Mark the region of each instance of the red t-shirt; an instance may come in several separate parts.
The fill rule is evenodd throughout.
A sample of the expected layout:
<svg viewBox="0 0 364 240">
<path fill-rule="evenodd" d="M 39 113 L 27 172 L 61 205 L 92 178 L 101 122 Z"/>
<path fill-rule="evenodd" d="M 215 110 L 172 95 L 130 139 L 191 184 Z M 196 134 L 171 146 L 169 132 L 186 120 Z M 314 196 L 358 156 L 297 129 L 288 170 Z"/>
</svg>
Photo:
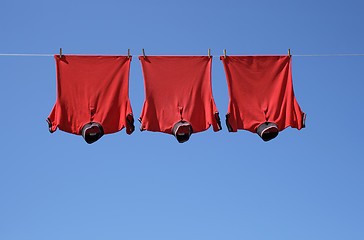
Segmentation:
<svg viewBox="0 0 364 240">
<path fill-rule="evenodd" d="M 305 115 L 301 110 L 295 98 L 293 90 L 291 71 L 291 56 L 225 56 L 219 57 L 223 62 L 227 79 L 230 99 L 226 117 L 229 131 L 235 132 L 239 129 L 244 129 L 255 133 L 259 125 L 266 122 L 272 122 L 277 124 L 280 132 L 289 126 L 299 129 L 303 128 L 305 123 Z"/>
<path fill-rule="evenodd" d="M 141 123 L 141 130 L 145 130 L 158 132 L 162 132 L 171 134 L 173 126 L 180 121 L 186 121 L 190 123 L 194 133 L 204 131 L 212 125 L 214 131 L 221 130 L 220 121 L 211 90 L 211 65 L 212 59 L 207 56 L 145 56 L 147 57 L 139 56 L 141 62 L 143 71 L 145 87 L 145 101 L 140 119 Z"/>
<path fill-rule="evenodd" d="M 48 119 L 49 127 L 50 132 L 54 132 L 58 128 L 63 131 L 75 134 L 80 135 L 82 127 L 87 123 L 94 122 L 101 124 L 105 134 L 117 132 L 126 126 L 126 131 L 129 135 L 134 131 L 133 116 L 128 94 L 129 82 L 129 70 L 131 57 L 123 56 L 106 56 L 62 55 L 61 60 L 59 55 L 55 55 L 57 71 L 57 99 L 54 107 Z"/>
</svg>

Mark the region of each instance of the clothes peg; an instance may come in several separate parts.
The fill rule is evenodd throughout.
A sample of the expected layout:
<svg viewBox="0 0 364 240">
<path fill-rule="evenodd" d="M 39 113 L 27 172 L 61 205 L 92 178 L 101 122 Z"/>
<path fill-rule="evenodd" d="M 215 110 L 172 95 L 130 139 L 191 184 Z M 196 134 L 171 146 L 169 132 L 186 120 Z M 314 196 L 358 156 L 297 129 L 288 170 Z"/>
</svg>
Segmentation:
<svg viewBox="0 0 364 240">
<path fill-rule="evenodd" d="M 145 53 L 144 48 L 143 50 L 142 48 L 143 54 L 144 60 L 145 58 Z"/>
<path fill-rule="evenodd" d="M 130 49 L 128 49 L 128 55 L 127 57 L 129 60 L 130 56 Z"/>
<path fill-rule="evenodd" d="M 208 57 L 211 58 L 211 49 L 209 49 L 208 52 Z"/>
<path fill-rule="evenodd" d="M 224 51 L 224 57 L 226 60 L 226 49 L 224 49 L 223 53 Z"/>
<path fill-rule="evenodd" d="M 60 58 L 62 58 L 62 48 L 60 48 Z"/>
<path fill-rule="evenodd" d="M 291 49 L 288 49 L 288 53 L 289 57 L 291 57 L 290 50 Z"/>
</svg>

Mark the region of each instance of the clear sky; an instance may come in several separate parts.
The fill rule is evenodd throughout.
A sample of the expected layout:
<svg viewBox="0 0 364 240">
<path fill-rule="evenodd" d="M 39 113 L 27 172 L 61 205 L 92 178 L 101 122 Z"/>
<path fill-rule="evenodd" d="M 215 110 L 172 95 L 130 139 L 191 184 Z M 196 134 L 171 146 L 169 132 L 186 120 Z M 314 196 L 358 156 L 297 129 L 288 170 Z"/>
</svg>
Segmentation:
<svg viewBox="0 0 364 240">
<path fill-rule="evenodd" d="M 50 134 L 46 120 L 56 100 L 56 81 L 54 57 L 26 57 L 0 56 L 0 123 L 1 127 L 0 194 L 0 240 L 97 240 L 101 239 L 152 240 L 242 240 L 321 240 L 364 239 L 364 167 L 362 126 L 364 95 L 364 56 L 348 57 L 292 57 L 293 82 L 297 101 L 307 115 L 306 128 L 301 130 L 286 128 L 271 142 L 264 142 L 255 134 L 242 130 L 237 133 L 229 133 L 224 123 L 229 97 L 223 66 L 218 56 L 227 48 L 228 55 L 285 55 L 289 47 L 293 55 L 307 54 L 364 53 L 363 13 L 364 1 L 267 1 L 106 1 L 1 1 L 0 16 L 0 53 L 31 53 L 58 54 L 61 46 L 65 54 L 80 54 L 125 55 L 129 47 L 133 56 L 130 72 L 130 99 L 136 120 L 140 115 L 144 99 L 143 75 L 138 57 L 144 48 L 148 55 L 207 55 L 209 47 L 213 54 L 212 91 L 223 122 L 223 130 L 215 133 L 211 129 L 191 136 L 188 142 L 180 144 L 170 135 L 136 130 L 131 136 L 127 135 L 124 128 L 121 132 L 104 136 L 94 144 L 88 145 L 81 137 L 60 131 Z"/>
</svg>

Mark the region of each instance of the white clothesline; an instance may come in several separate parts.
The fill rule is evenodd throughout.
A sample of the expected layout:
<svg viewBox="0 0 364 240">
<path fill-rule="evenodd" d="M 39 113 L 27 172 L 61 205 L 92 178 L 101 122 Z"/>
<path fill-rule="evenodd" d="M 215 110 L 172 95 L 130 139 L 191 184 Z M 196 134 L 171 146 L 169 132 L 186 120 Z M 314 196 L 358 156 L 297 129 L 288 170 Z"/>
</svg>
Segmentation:
<svg viewBox="0 0 364 240">
<path fill-rule="evenodd" d="M 45 57 L 54 56 L 54 54 L 0 54 L 0 56 L 30 56 L 41 57 Z"/>
<path fill-rule="evenodd" d="M 325 57 L 340 56 L 364 56 L 364 54 L 324 54 L 308 55 L 294 55 L 296 54 L 292 55 L 292 56 L 299 57 Z"/>
<path fill-rule="evenodd" d="M 317 54 L 307 55 L 293 54 L 290 56 L 297 57 L 325 57 L 348 56 L 364 56 L 364 54 Z M 55 54 L 15 54 L 0 53 L 0 56 L 21 56 L 38 57 L 53 57 Z M 86 55 L 84 54 L 79 54 L 82 55 Z M 60 54 L 56 54 L 57 55 L 59 55 Z M 75 55 L 74 53 L 73 55 Z M 227 56 L 229 56 L 228 54 Z"/>
</svg>

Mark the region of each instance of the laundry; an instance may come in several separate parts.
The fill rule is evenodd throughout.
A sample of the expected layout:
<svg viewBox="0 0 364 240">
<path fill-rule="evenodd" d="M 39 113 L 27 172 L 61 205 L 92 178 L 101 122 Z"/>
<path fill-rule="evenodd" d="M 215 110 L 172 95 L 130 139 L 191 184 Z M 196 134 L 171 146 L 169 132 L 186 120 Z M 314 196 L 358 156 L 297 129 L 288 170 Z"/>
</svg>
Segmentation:
<svg viewBox="0 0 364 240">
<path fill-rule="evenodd" d="M 211 85 L 211 66 L 212 58 L 207 56 L 139 56 L 141 62 L 143 71 L 145 87 L 145 99 L 141 115 L 139 119 L 141 123 L 141 131 L 146 130 L 156 132 L 161 132 L 174 135 L 180 143 L 187 141 L 192 133 L 197 133 L 207 130 L 212 124 L 214 132 L 221 130 L 221 125 L 218 111 L 216 107 L 212 94 Z"/>
<path fill-rule="evenodd" d="M 305 122 L 306 114 L 302 112 L 295 98 L 293 88 L 291 70 L 291 56 L 221 56 L 220 58 L 223 62 L 227 79 L 230 99 L 226 119 L 226 124 L 230 132 L 237 132 L 238 129 L 243 129 L 258 134 L 264 141 L 268 141 L 276 137 L 279 132 L 290 126 L 299 130 L 305 127 Z"/>
<path fill-rule="evenodd" d="M 129 72 L 131 57 L 125 56 L 113 56 L 69 55 L 55 55 L 57 74 L 57 99 L 52 111 L 47 120 L 49 127 L 49 131 L 52 133 L 58 129 L 70 133 L 78 135 L 82 135 L 87 143 L 92 143 L 96 141 L 105 134 L 115 133 L 126 127 L 126 133 L 131 134 L 134 130 L 134 120 L 128 94 L 129 88 Z"/>
</svg>

